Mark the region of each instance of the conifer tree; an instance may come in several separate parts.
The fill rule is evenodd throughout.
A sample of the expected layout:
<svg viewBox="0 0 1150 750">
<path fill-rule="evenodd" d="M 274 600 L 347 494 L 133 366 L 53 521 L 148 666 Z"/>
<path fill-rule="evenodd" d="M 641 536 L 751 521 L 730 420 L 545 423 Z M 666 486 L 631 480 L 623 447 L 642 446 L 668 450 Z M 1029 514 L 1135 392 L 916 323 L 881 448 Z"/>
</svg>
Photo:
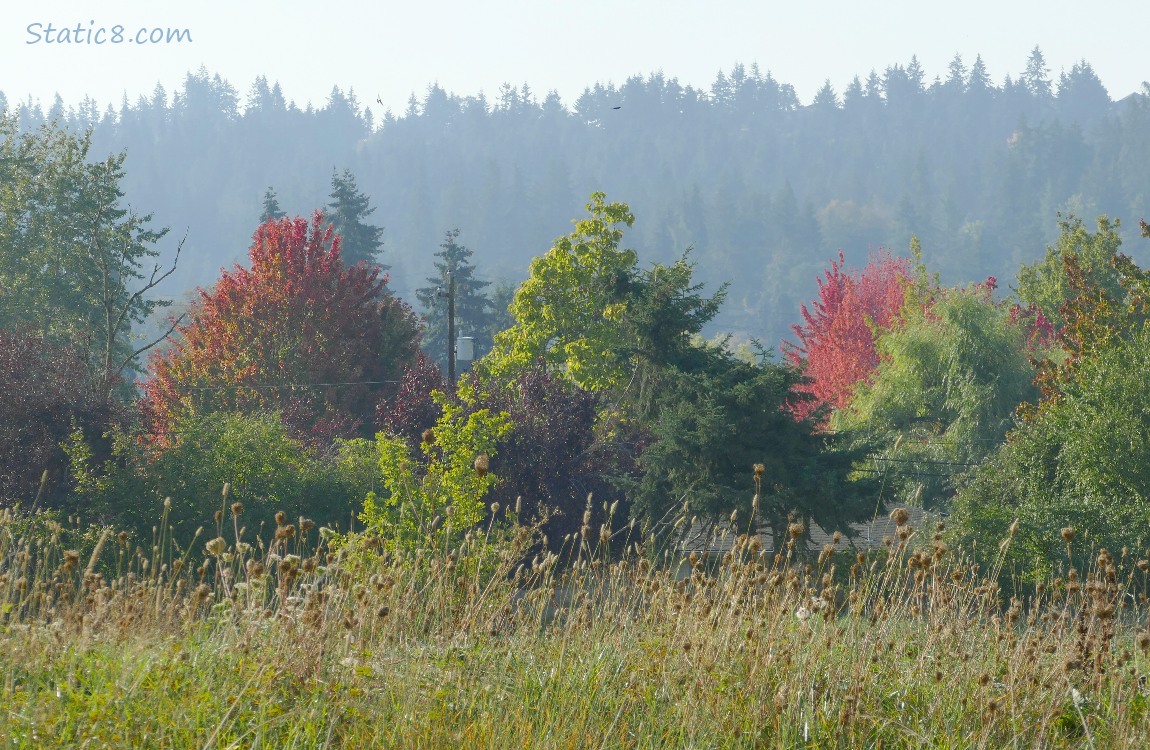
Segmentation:
<svg viewBox="0 0 1150 750">
<path fill-rule="evenodd" d="M 326 217 L 333 225 L 341 240 L 344 263 L 350 266 L 362 261 L 374 265 L 380 265 L 386 271 L 390 266 L 379 264 L 377 257 L 382 243 L 382 228 L 364 222 L 376 209 L 370 205 L 370 198 L 358 189 L 355 178 L 348 168 L 341 175 L 333 169 L 331 194 Z"/>
<path fill-rule="evenodd" d="M 424 317 L 426 324 L 423 349 L 444 368 L 447 362 L 448 305 L 445 297 L 439 295 L 448 288 L 448 275 L 453 274 L 455 285 L 455 325 L 457 336 L 475 336 L 476 351 L 475 358 L 479 357 L 490 349 L 491 334 L 492 303 L 484 290 L 492 283 L 474 278 L 475 266 L 468 261 L 474 252 L 457 242 L 461 230 L 457 228 L 446 232 L 440 251 L 435 254 L 436 275 L 426 278 L 429 286 L 416 290 L 416 296 L 425 310 Z"/>
<path fill-rule="evenodd" d="M 281 210 L 276 193 L 270 185 L 266 191 L 263 200 L 263 207 L 259 222 L 261 226 L 269 221 L 277 221 L 285 217 L 286 213 Z"/>
</svg>

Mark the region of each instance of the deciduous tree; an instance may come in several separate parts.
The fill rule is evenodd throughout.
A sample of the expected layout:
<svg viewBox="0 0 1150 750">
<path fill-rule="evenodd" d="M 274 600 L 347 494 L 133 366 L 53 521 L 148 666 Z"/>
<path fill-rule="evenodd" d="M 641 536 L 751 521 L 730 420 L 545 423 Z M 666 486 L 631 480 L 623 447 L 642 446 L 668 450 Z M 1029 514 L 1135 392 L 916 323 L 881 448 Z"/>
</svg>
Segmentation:
<svg viewBox="0 0 1150 750">
<path fill-rule="evenodd" d="M 360 264 L 349 267 L 342 263 L 339 238 L 318 211 L 310 224 L 301 217 L 265 223 L 256 231 L 250 253 L 251 266 L 225 271 L 214 287 L 200 290 L 174 345 L 151 359 L 151 376 L 145 384 L 145 408 L 158 430 L 165 430 L 180 414 L 230 410 L 280 410 L 295 429 L 318 438 L 355 434 L 372 416 L 390 381 L 397 381 L 405 366 L 415 361 L 419 326 L 409 308 L 386 293 L 379 268 Z"/>
<path fill-rule="evenodd" d="M 796 386 L 797 391 L 811 394 L 814 398 L 795 401 L 791 408 L 797 416 L 805 417 L 822 408 L 840 409 L 848 403 L 856 386 L 873 372 L 879 361 L 874 341 L 879 332 L 889 327 L 903 304 L 904 287 L 909 277 L 909 266 L 906 258 L 894 258 L 885 250 L 873 255 L 863 270 L 847 271 L 842 252 L 818 282 L 818 297 L 810 306 L 802 305 L 801 312 L 804 323 L 792 327 L 799 343 L 783 343 L 787 361 L 803 369 L 808 381 Z"/>
</svg>

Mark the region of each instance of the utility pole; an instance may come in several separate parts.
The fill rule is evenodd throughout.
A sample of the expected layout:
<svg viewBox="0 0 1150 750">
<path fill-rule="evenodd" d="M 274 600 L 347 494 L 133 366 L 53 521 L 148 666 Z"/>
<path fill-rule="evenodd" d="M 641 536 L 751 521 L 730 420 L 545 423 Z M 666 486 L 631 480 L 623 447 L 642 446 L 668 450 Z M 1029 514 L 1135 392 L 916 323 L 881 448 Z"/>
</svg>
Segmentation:
<svg viewBox="0 0 1150 750">
<path fill-rule="evenodd" d="M 448 283 L 448 380 L 453 394 L 455 389 L 456 342 L 455 327 L 455 287 L 454 274 L 449 272 Z"/>
<path fill-rule="evenodd" d="M 446 297 L 448 304 L 448 333 L 447 337 L 448 385 L 454 394 L 455 385 L 456 344 L 455 337 L 455 285 L 453 272 L 448 271 L 448 288 L 446 292 L 440 290 L 437 295 L 442 298 Z"/>
</svg>

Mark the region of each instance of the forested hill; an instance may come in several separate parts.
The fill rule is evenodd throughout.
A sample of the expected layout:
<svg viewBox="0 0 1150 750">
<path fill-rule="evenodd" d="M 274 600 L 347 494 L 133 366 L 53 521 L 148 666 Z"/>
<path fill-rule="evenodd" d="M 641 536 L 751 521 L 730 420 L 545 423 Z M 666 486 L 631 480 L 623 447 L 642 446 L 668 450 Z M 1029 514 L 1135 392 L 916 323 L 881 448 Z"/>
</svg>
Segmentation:
<svg viewBox="0 0 1150 750">
<path fill-rule="evenodd" d="M 274 187 L 284 211 L 306 214 L 328 202 L 333 169 L 349 168 L 378 211 L 370 219 L 385 228 L 382 261 L 392 266 L 392 288 L 413 302 L 446 230 L 457 227 L 482 276 L 516 281 L 526 275 L 528 261 L 566 231 L 594 189 L 630 204 L 638 220 L 627 240 L 645 262 L 671 260 L 693 245 L 698 277 L 711 288 L 730 280 L 731 290 L 717 327 L 776 342 L 787 334 L 801 303 L 813 297 L 816 275 L 841 247 L 851 264 L 863 265 L 869 246 L 905 251 L 911 233 L 922 238 L 927 263 L 948 282 L 1014 276 L 1021 262 L 1035 260 L 1057 232 L 1056 212 L 1122 217 L 1127 230 L 1150 211 L 1150 88 L 1115 103 L 1086 61 L 1053 76 L 1036 48 L 1021 74 L 994 83 L 980 58 L 966 64 L 958 57 L 937 77 L 913 60 L 856 79 L 841 93 L 827 85 L 808 103 L 800 102 L 793 88 L 752 65 L 720 73 L 709 90 L 694 89 L 660 72 L 588 89 L 568 108 L 555 96 L 506 85 L 493 97 L 455 95 L 433 84 L 403 112 L 376 122 L 355 95 L 335 88 L 324 106 L 303 108 L 285 99 L 278 85 L 260 77 L 246 93 L 206 70 L 188 74 L 182 86 L 104 110 L 90 99 L 78 105 L 7 102 L 27 128 L 58 116 L 77 128 L 94 126 L 94 156 L 127 149 L 127 199 L 188 240 L 171 295 L 214 281 L 220 268 L 245 257 L 267 187 Z"/>
</svg>

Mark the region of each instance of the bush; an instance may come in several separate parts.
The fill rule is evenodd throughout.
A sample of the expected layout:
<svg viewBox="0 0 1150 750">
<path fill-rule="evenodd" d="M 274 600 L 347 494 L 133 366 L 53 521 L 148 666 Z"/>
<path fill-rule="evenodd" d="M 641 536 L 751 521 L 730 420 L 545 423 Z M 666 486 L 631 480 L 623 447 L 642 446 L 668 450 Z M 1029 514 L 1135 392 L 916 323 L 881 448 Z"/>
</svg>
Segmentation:
<svg viewBox="0 0 1150 750">
<path fill-rule="evenodd" d="M 159 515 L 164 498 L 172 498 L 170 515 L 178 538 L 188 540 L 197 526 L 211 526 L 216 511 L 226 511 L 232 502 L 242 502 L 249 525 L 270 521 L 277 511 L 283 510 L 292 521 L 303 515 L 323 524 L 348 526 L 358 498 L 371 486 L 356 456 L 357 443 L 337 443 L 335 455 L 327 456 L 291 437 L 276 413 L 214 413 L 203 416 L 189 416 L 178 420 L 170 447 L 149 446 L 120 431 L 114 434 L 114 459 L 102 468 L 93 461 L 80 434 L 69 442 L 77 488 L 89 508 L 103 516 L 118 519 L 138 529 L 149 529 Z M 226 498 L 221 494 L 225 483 L 231 486 Z"/>
</svg>

